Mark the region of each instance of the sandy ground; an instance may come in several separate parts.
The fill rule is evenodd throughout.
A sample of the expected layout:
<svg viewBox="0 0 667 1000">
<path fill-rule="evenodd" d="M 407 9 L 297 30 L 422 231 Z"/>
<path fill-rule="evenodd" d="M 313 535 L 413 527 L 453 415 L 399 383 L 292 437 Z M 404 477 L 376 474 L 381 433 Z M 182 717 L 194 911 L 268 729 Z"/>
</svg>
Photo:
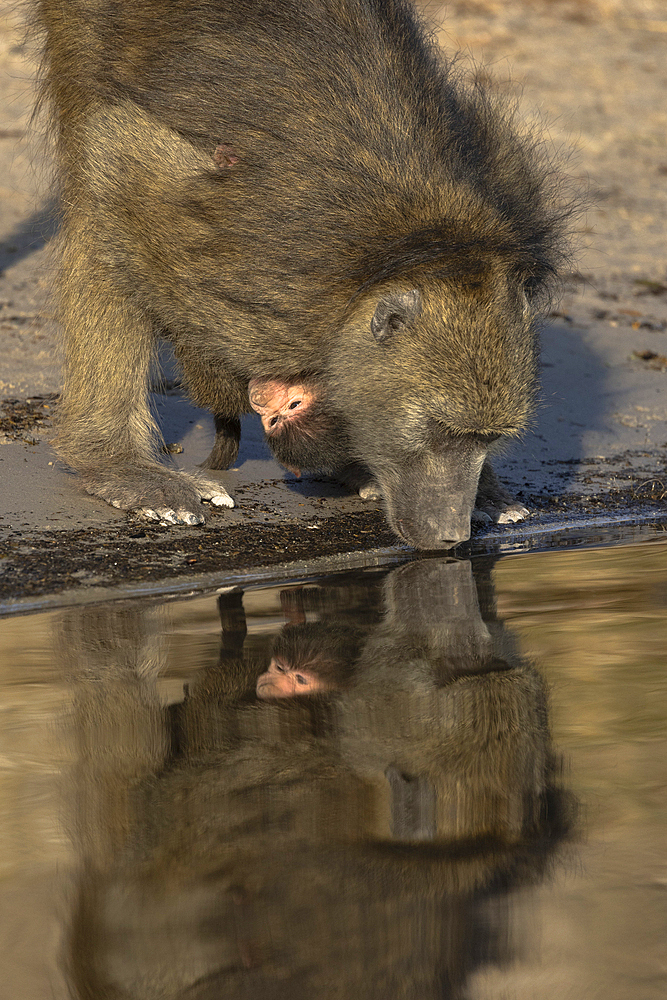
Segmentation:
<svg viewBox="0 0 667 1000">
<path fill-rule="evenodd" d="M 527 122 L 539 122 L 574 185 L 589 205 L 577 225 L 578 255 L 565 281 L 563 297 L 543 328 L 543 392 L 534 427 L 499 459 L 497 467 L 516 494 L 537 513 L 525 527 L 560 525 L 568 508 L 601 519 L 619 512 L 663 515 L 667 485 L 667 147 L 667 11 L 662 0 L 562 0 L 481 0 L 423 7 L 445 49 L 461 52 L 470 72 L 483 73 L 516 98 Z M 20 401 L 6 405 L 0 431 L 0 538 L 13 581 L 20 577 L 22 553 L 43 545 L 44 532 L 124 530 L 126 516 L 79 493 L 71 476 L 59 464 L 48 443 L 52 399 L 60 385 L 56 333 L 47 296 L 51 277 L 48 160 L 30 123 L 35 63 L 23 43 L 15 4 L 0 2 L 0 399 Z M 237 509 L 212 518 L 213 528 L 294 525 L 351 515 L 366 517 L 378 508 L 315 478 L 298 483 L 269 459 L 257 423 L 248 417 L 238 464 L 220 477 L 237 501 Z M 166 440 L 183 446 L 176 463 L 190 469 L 206 456 L 214 434 L 210 417 L 173 392 L 154 396 Z M 170 529 L 168 538 L 200 539 L 196 529 Z M 50 589 L 57 574 L 54 569 L 42 585 Z M 495 539 L 504 532 L 494 527 L 486 533 Z M 26 408 L 23 401 L 41 397 Z"/>
</svg>

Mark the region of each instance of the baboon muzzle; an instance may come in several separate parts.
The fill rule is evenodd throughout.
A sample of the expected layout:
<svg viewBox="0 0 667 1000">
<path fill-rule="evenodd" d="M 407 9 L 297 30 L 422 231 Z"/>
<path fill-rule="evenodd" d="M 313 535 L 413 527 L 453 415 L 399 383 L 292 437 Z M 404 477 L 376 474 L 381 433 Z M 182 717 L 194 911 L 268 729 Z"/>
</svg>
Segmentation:
<svg viewBox="0 0 667 1000">
<path fill-rule="evenodd" d="M 420 549 L 450 549 L 470 538 L 472 513 L 474 509 L 479 479 L 487 448 L 473 439 L 462 438 L 449 440 L 440 454 L 432 455 L 413 465 L 392 489 L 386 490 L 389 518 L 393 528 L 408 543 Z"/>
</svg>

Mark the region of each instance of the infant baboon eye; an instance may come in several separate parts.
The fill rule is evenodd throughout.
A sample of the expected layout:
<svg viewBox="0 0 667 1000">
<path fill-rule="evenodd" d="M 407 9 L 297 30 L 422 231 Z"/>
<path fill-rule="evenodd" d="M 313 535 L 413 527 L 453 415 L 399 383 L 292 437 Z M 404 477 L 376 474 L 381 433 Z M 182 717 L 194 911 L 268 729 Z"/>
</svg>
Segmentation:
<svg viewBox="0 0 667 1000">
<path fill-rule="evenodd" d="M 273 427 L 277 424 L 278 420 L 278 416 L 273 416 L 275 417 L 272 417 L 269 423 L 269 426 Z"/>
<path fill-rule="evenodd" d="M 295 400 L 289 405 L 289 409 L 293 410 L 294 409 L 301 405 L 302 400 Z"/>
<path fill-rule="evenodd" d="M 297 683 L 301 685 L 306 685 L 307 683 L 307 679 L 302 676 L 297 674 L 296 677 Z"/>
</svg>

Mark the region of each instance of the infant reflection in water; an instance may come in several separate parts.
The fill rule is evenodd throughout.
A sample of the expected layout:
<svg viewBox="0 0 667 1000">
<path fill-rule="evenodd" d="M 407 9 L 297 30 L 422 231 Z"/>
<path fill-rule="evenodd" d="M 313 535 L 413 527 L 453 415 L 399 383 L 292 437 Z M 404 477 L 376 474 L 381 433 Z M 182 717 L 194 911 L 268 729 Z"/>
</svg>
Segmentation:
<svg viewBox="0 0 667 1000">
<path fill-rule="evenodd" d="M 359 653 L 359 638 L 354 630 L 305 622 L 303 615 L 304 624 L 287 624 L 274 642 L 272 655 L 268 668 L 257 678 L 256 693 L 261 700 L 288 698 L 339 691 L 347 687 L 352 679 L 355 661 Z"/>
<path fill-rule="evenodd" d="M 262 699 L 283 698 L 329 691 L 334 687 L 331 681 L 311 670 L 300 670 L 273 655 L 267 670 L 258 679 L 256 689 L 257 696 Z"/>
</svg>

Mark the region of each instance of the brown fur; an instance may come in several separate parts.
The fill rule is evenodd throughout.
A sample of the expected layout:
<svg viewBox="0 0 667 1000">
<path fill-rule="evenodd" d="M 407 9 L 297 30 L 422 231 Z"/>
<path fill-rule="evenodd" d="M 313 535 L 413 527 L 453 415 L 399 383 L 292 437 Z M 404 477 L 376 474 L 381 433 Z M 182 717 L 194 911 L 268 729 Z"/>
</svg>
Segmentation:
<svg viewBox="0 0 667 1000">
<path fill-rule="evenodd" d="M 186 700 L 166 708 L 158 681 L 160 622 L 148 606 L 115 604 L 69 610 L 63 617 L 62 665 L 73 687 L 72 732 L 76 754 L 71 770 L 72 833 L 77 861 L 66 969 L 74 998 L 272 998 L 276 1000 L 403 997 L 426 1000 L 465 994 L 466 980 L 480 963 L 510 961 L 511 950 L 504 936 L 485 933 L 486 900 L 493 895 L 496 916 L 509 888 L 539 879 L 569 819 L 550 739 L 544 684 L 537 670 L 506 653 L 509 642 L 491 609 L 489 594 L 480 609 L 470 563 L 418 560 L 385 575 L 309 588 L 307 598 L 321 620 L 286 629 L 283 638 L 295 657 L 334 649 L 357 656 L 350 683 L 340 694 L 276 704 L 259 702 L 254 695 L 260 639 L 268 659 L 268 635 L 246 634 L 240 594 L 221 596 L 223 639 L 219 665 L 202 645 L 200 671 L 193 661 Z"/>
<path fill-rule="evenodd" d="M 316 376 L 350 450 L 343 464 L 358 463 L 378 482 L 394 530 L 419 547 L 449 547 L 466 536 L 490 436 L 519 433 L 526 425 L 536 392 L 536 348 L 532 301 L 548 284 L 560 260 L 565 209 L 555 196 L 551 172 L 530 140 L 520 136 L 508 111 L 477 85 L 466 86 L 430 43 L 406 0 L 287 0 L 269 7 L 259 2 L 122 0 L 118 2 L 35 0 L 36 23 L 44 35 L 43 88 L 52 110 L 62 197 L 61 319 L 66 343 L 66 376 L 57 445 L 91 492 L 121 507 L 198 511 L 201 492 L 185 474 L 168 473 L 155 462 L 155 426 L 147 403 L 147 372 L 158 332 L 172 340 L 193 400 L 215 413 L 219 437 L 209 467 L 233 462 L 238 444 L 238 414 L 247 411 L 249 379 Z M 421 307 L 379 339 L 372 333 L 393 302 L 417 294 Z M 480 502 L 498 513 L 507 503 L 487 480 Z"/>
</svg>

